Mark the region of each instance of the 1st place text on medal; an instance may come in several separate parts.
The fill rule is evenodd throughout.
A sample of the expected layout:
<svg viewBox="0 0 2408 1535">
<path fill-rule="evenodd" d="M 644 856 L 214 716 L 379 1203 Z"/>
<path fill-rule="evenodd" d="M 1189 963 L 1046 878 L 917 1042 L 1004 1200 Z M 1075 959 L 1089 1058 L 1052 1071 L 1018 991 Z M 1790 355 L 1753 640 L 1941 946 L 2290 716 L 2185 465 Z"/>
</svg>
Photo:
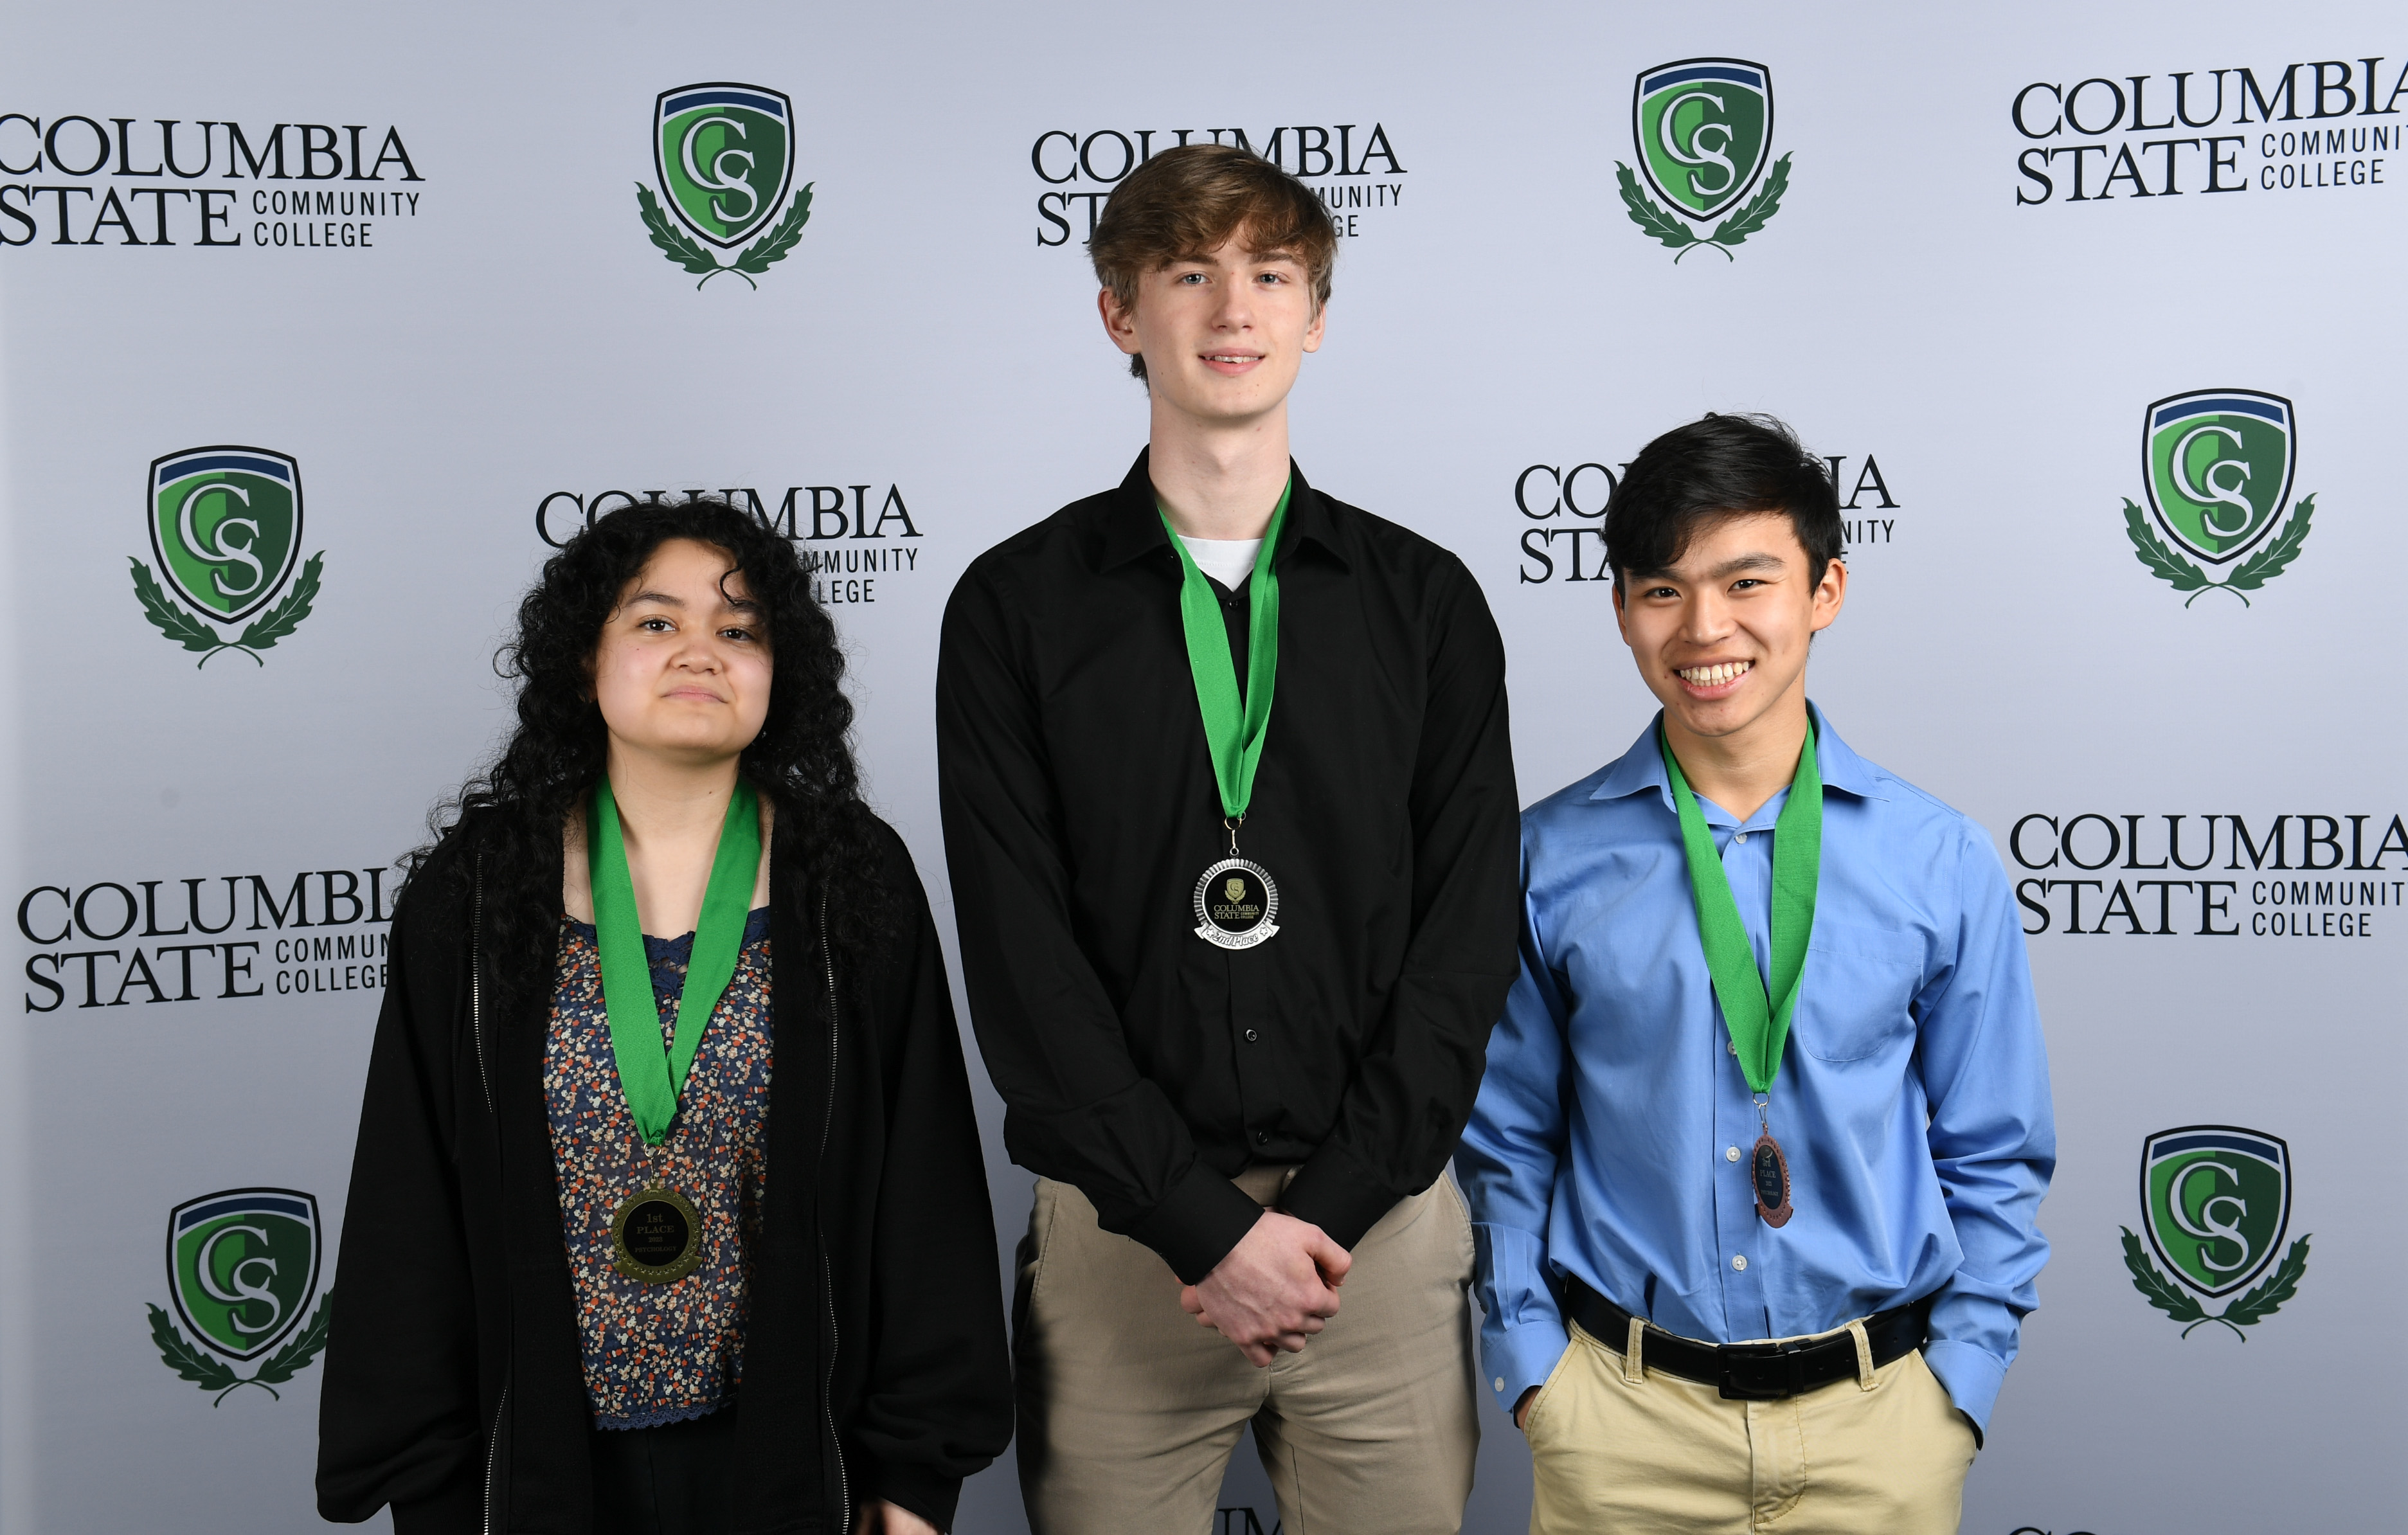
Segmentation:
<svg viewBox="0 0 2408 1535">
<path fill-rule="evenodd" d="M 610 1227 L 614 1267 L 624 1276 L 646 1284 L 669 1284 L 688 1276 L 699 1264 L 702 1251 L 700 1213 L 684 1196 L 666 1187 L 653 1186 L 627 1197 L 613 1211 Z"/>
</svg>

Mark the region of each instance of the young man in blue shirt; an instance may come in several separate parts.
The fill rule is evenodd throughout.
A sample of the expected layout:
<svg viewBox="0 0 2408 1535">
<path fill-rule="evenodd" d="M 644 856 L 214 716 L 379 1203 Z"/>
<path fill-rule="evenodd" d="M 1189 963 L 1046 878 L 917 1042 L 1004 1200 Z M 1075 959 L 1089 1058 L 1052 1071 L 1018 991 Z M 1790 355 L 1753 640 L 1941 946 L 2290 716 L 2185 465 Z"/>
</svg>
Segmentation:
<svg viewBox="0 0 2408 1535">
<path fill-rule="evenodd" d="M 1712 415 L 1656 438 L 1628 466 L 1604 524 L 1620 633 L 1662 711 L 1624 756 L 1524 813 L 1521 963 L 1455 1165 L 1474 1217 L 1486 1384 L 1528 1436 L 1536 1474 L 1533 1532 L 1744 1531 L 1936 1535 L 1957 1528 L 1963 1482 L 2010 1361 L 2047 1251 L 2034 1220 L 2055 1162 L 2045 1054 L 2014 900 L 1988 836 L 1962 815 L 1852 753 L 1804 691 L 1810 639 L 1840 614 L 1847 585 L 1839 508 L 1822 465 L 1772 420 Z"/>
</svg>

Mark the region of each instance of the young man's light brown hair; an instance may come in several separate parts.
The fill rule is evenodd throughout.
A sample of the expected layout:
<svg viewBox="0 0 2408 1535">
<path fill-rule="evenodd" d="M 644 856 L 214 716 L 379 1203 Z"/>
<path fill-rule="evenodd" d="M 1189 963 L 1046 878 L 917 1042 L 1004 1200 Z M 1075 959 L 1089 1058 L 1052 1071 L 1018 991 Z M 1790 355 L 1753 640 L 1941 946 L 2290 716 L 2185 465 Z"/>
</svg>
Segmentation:
<svg viewBox="0 0 2408 1535">
<path fill-rule="evenodd" d="M 1155 155 L 1121 181 L 1108 201 L 1088 245 L 1096 274 L 1121 310 L 1133 310 L 1143 276 L 1178 261 L 1207 256 L 1243 230 L 1248 249 L 1256 254 L 1283 253 L 1300 261 L 1309 274 L 1316 311 L 1329 300 L 1338 236 L 1326 209 L 1311 189 L 1271 162 L 1238 147 L 1210 144 L 1179 146 Z M 1133 353 L 1129 366 L 1135 378 L 1146 378 L 1143 357 Z"/>
</svg>

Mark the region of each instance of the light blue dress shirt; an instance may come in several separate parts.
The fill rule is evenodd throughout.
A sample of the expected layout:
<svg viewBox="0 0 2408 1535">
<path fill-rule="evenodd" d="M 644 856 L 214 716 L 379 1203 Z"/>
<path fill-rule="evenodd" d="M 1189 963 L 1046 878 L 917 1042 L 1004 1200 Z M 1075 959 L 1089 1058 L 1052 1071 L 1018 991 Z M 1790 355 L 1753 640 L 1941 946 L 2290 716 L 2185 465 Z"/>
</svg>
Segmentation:
<svg viewBox="0 0 2408 1535">
<path fill-rule="evenodd" d="M 1550 1375 L 1570 1341 L 1551 1282 L 1565 1273 L 1671 1333 L 1719 1343 L 1817 1333 L 1932 1295 L 1928 1363 L 1960 1409 L 1985 1429 L 2048 1252 L 2035 1219 L 2055 1164 L 2055 1135 L 2045 1055 L 2015 904 L 1988 835 L 1962 815 L 1855 754 L 1813 711 L 1826 796 L 1818 896 L 1809 956 L 1769 1116 L 1791 1168 L 1794 1218 L 1776 1230 L 1756 1215 L 1747 1163 L 1760 1126 L 1710 985 L 1677 816 L 1653 724 L 1622 758 L 1524 812 L 1521 968 L 1488 1049 L 1485 1076 L 1455 1164 L 1473 1216 L 1487 1381 L 1505 1410 Z M 1761 969 L 1769 968 L 1771 853 L 1785 789 L 1744 822 L 1699 798 Z"/>
</svg>

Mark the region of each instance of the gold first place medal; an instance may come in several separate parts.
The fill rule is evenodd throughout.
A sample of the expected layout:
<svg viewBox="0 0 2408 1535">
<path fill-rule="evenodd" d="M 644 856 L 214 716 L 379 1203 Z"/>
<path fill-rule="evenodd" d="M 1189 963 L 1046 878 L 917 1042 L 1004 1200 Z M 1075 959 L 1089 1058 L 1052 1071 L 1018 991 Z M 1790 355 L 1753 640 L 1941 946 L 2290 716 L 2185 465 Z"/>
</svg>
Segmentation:
<svg viewBox="0 0 2408 1535">
<path fill-rule="evenodd" d="M 1194 895 L 1195 936 L 1226 950 L 1250 949 L 1278 935 L 1279 891 L 1270 875 L 1259 864 L 1233 856 L 1211 865 L 1200 878 Z"/>
<path fill-rule="evenodd" d="M 695 1207 L 682 1195 L 665 1186 L 652 1186 L 627 1197 L 611 1212 L 610 1229 L 614 1266 L 622 1275 L 647 1284 L 670 1284 L 694 1272 L 702 1258 L 701 1218 Z"/>
</svg>

